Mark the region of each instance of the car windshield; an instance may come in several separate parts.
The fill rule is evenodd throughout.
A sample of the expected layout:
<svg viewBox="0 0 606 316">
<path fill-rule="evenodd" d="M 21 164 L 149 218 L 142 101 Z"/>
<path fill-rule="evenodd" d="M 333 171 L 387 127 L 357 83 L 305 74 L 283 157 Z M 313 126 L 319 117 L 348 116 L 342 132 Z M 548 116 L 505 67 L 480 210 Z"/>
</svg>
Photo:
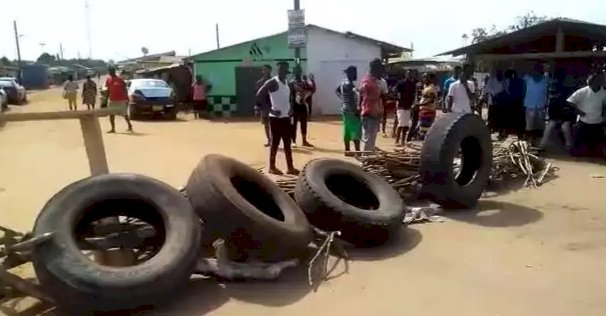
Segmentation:
<svg viewBox="0 0 606 316">
<path fill-rule="evenodd" d="M 167 88 L 169 87 L 167 83 L 161 80 L 139 80 L 135 81 L 132 81 L 132 85 L 139 88 L 151 88 L 156 87 Z"/>
</svg>

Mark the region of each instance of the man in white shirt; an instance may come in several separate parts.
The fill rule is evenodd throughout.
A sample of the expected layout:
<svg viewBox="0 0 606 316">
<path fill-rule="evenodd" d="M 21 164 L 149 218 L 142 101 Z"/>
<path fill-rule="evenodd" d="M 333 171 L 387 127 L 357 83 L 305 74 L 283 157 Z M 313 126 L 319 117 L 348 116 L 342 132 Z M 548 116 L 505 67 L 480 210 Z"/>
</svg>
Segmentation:
<svg viewBox="0 0 606 316">
<path fill-rule="evenodd" d="M 606 91 L 602 88 L 604 81 L 604 74 L 595 74 L 588 77 L 588 85 L 576 91 L 566 100 L 574 106 L 579 114 L 579 121 L 576 127 L 577 130 L 574 137 L 571 155 L 578 156 L 589 154 L 603 155 L 603 143 L 605 138 L 604 131 L 602 127 L 603 119 L 603 112 L 606 107 Z"/>
<path fill-rule="evenodd" d="M 472 107 L 474 106 L 475 96 L 475 90 L 476 88 L 473 81 L 469 80 L 473 72 L 473 66 L 467 63 L 463 68 L 463 72 L 458 80 L 450 85 L 448 93 L 448 112 L 463 113 L 472 113 Z"/>
</svg>

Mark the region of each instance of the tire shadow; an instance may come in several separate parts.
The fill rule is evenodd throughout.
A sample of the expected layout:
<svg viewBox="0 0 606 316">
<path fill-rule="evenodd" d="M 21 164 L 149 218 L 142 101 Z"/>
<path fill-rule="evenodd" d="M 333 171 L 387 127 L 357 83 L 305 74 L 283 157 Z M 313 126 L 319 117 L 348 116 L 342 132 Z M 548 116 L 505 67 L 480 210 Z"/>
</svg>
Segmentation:
<svg viewBox="0 0 606 316">
<path fill-rule="evenodd" d="M 396 231 L 387 242 L 382 245 L 372 248 L 361 248 L 359 247 L 348 249 L 350 260 L 357 261 L 376 261 L 399 256 L 417 247 L 423 239 L 422 234 L 416 229 L 402 225 L 402 228 Z"/>
<path fill-rule="evenodd" d="M 298 267 L 285 270 L 278 280 L 265 282 L 259 281 L 231 282 L 223 284 L 224 292 L 226 296 L 254 304 L 273 307 L 278 307 L 290 305 L 300 300 L 313 290 L 308 284 L 307 267 L 307 262 L 302 262 Z"/>
<path fill-rule="evenodd" d="M 538 221 L 543 218 L 543 213 L 536 209 L 516 204 L 501 201 L 481 200 L 475 208 L 465 211 L 452 211 L 443 213 L 442 216 L 446 217 L 452 220 L 460 221 L 486 227 L 508 227 L 523 226 Z"/>
</svg>

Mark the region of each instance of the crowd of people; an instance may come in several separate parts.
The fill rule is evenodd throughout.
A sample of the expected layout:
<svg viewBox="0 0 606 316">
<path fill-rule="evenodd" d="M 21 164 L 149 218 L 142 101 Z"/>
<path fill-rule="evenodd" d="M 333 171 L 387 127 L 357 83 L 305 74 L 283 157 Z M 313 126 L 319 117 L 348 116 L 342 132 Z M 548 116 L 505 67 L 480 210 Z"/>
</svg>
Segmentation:
<svg viewBox="0 0 606 316">
<path fill-rule="evenodd" d="M 536 63 L 531 72 L 520 78 L 515 70 L 509 70 L 504 73 L 497 71 L 493 78 L 486 79 L 485 93 L 489 107 L 488 123 L 491 129 L 498 134 L 502 140 L 512 133 L 517 135 L 519 139 L 525 139 L 543 151 L 547 149 L 551 140 L 556 134 L 561 135 L 565 148 L 574 156 L 604 156 L 604 147 L 605 133 L 603 124 L 606 113 L 606 89 L 604 85 L 604 75 L 602 71 L 595 71 L 587 77 L 586 84 L 581 87 L 576 87 L 562 68 L 557 68 L 551 74 L 545 73 L 542 63 Z"/>
<path fill-rule="evenodd" d="M 129 99 L 126 82 L 121 76 L 117 75 L 116 70 L 113 66 L 108 69 L 108 77 L 105 83 L 107 90 L 107 107 L 113 112 L 109 117 L 111 128 L 107 133 L 115 133 L 115 115 L 119 115 L 124 117 L 127 124 L 127 131 L 133 132 L 132 124 L 128 115 L 128 109 Z M 87 110 L 95 110 L 98 92 L 97 83 L 88 74 L 82 86 L 82 104 L 86 105 Z M 78 92 L 80 88 L 78 84 L 74 79 L 73 75 L 69 75 L 67 80 L 64 84 L 63 89 L 63 96 L 68 102 L 69 110 L 78 111 Z"/>
</svg>

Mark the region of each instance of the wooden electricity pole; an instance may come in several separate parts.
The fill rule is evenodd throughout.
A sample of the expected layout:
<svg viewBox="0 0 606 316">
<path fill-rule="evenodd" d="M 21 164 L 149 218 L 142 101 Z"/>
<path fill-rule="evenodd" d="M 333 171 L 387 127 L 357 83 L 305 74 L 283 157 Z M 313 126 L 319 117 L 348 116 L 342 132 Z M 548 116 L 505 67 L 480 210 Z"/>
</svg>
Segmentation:
<svg viewBox="0 0 606 316">
<path fill-rule="evenodd" d="M 295 58 L 295 62 L 298 66 L 300 63 L 300 48 L 298 47 L 296 47 L 294 53 Z M 300 0 L 294 0 L 294 10 L 300 10 Z"/>
<path fill-rule="evenodd" d="M 18 69 L 17 79 L 20 84 L 22 83 L 22 66 L 20 49 L 19 36 L 16 20 L 13 21 L 15 37 L 17 53 Z"/>
</svg>

